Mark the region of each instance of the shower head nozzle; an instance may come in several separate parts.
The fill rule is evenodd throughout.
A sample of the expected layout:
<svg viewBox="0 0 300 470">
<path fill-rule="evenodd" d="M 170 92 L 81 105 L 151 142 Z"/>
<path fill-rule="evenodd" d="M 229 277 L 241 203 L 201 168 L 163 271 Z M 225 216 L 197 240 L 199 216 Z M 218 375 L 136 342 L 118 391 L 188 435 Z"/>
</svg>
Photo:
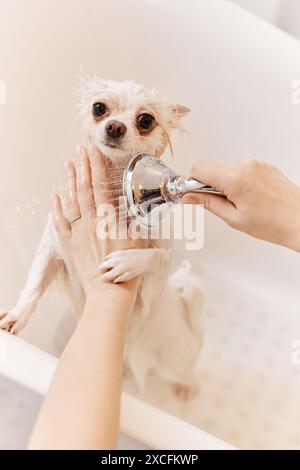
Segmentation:
<svg viewBox="0 0 300 470">
<path fill-rule="evenodd" d="M 124 173 L 123 182 L 123 192 L 126 199 L 129 214 L 134 218 L 138 218 L 143 225 L 151 226 L 157 223 L 157 217 L 152 217 L 154 209 L 157 216 L 157 209 L 162 206 L 167 204 L 172 205 L 180 200 L 183 195 L 189 192 L 198 192 L 211 193 L 224 196 L 224 194 L 211 187 L 193 179 L 189 179 L 176 173 L 168 167 L 157 157 L 146 154 L 139 154 L 131 159 Z"/>
<path fill-rule="evenodd" d="M 145 224 L 149 225 L 149 216 L 153 209 L 163 204 L 170 202 L 176 203 L 176 198 L 173 199 L 167 187 L 177 176 L 174 172 L 170 169 L 158 158 L 154 156 L 146 154 L 141 154 L 132 158 L 125 171 L 123 181 L 123 192 L 127 202 L 128 211 L 133 218 L 139 218 Z"/>
</svg>

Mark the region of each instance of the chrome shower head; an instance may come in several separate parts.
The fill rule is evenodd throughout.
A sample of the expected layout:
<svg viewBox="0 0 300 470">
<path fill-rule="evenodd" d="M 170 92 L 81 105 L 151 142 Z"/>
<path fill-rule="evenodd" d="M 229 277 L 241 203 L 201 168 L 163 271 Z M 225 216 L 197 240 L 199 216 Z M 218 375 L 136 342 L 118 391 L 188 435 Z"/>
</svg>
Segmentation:
<svg viewBox="0 0 300 470">
<path fill-rule="evenodd" d="M 189 192 L 199 192 L 210 193 L 225 196 L 214 188 L 204 184 L 194 179 L 189 179 L 176 173 L 168 167 L 158 158 L 154 156 L 146 154 L 140 154 L 131 159 L 124 173 L 123 182 L 123 192 L 127 202 L 127 207 L 130 214 L 133 218 L 137 218 L 145 225 L 151 226 L 151 212 L 164 204 L 174 204 L 178 202 L 183 195 Z"/>
</svg>

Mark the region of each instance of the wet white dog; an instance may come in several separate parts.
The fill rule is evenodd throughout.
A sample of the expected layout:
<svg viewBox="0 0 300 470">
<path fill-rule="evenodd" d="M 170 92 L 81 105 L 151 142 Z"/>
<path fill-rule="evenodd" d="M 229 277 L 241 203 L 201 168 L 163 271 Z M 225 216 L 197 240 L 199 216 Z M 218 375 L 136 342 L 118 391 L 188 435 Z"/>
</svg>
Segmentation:
<svg viewBox="0 0 300 470">
<path fill-rule="evenodd" d="M 126 368 L 130 369 L 139 387 L 143 387 L 148 370 L 152 370 L 171 383 L 180 396 L 186 398 L 193 387 L 194 372 L 201 346 L 201 336 L 200 314 L 202 306 L 202 293 L 199 279 L 191 273 L 191 268 L 187 260 L 172 273 L 172 252 L 169 241 L 153 240 L 150 248 L 119 251 L 111 254 L 109 258 L 102 263 L 107 272 L 106 276 L 110 282 L 119 282 L 142 275 L 142 281 L 135 308 L 130 320 L 125 355 Z M 118 175 L 118 169 L 123 169 L 131 158 L 138 153 L 147 153 L 160 157 L 169 143 L 172 129 L 181 129 L 181 120 L 190 110 L 182 105 L 172 105 L 165 100 L 158 98 L 156 91 L 148 91 L 133 82 L 117 82 L 93 79 L 85 82 L 82 88 L 82 98 L 81 109 L 90 139 L 111 161 Z M 0 327 L 17 334 L 27 323 L 35 309 L 40 298 L 54 279 L 62 277 L 66 289 L 69 293 L 77 316 L 81 315 L 85 299 L 83 289 L 60 247 L 50 216 L 25 287 L 15 307 L 0 313 Z"/>
</svg>

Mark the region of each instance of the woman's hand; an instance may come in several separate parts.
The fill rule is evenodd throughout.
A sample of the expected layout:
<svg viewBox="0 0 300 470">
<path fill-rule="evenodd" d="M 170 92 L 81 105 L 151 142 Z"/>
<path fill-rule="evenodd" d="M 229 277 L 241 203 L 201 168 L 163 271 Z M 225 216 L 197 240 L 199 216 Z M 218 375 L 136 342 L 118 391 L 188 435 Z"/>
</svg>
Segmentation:
<svg viewBox="0 0 300 470">
<path fill-rule="evenodd" d="M 124 249 L 146 247 L 148 244 L 146 240 L 133 240 L 128 237 L 127 224 L 122 224 L 123 229 L 122 238 L 105 236 L 99 239 L 97 235 L 97 225 L 104 219 L 97 215 L 97 209 L 110 205 L 110 214 L 115 216 L 111 221 L 110 229 L 115 228 L 114 223 L 117 219 L 117 210 L 114 206 L 112 192 L 109 182 L 110 161 L 95 147 L 89 149 L 89 156 L 85 147 L 80 147 L 79 163 L 76 168 L 72 161 L 67 161 L 65 165 L 65 189 L 64 210 L 60 196 L 55 194 L 53 200 L 53 211 L 54 223 L 61 242 L 76 270 L 85 292 L 98 281 L 101 274 L 97 269 L 105 256 L 111 252 Z M 106 214 L 105 210 L 99 212 Z M 124 234 L 124 225 L 126 232 Z"/>
<path fill-rule="evenodd" d="M 228 167 L 209 161 L 200 161 L 195 163 L 191 172 L 191 176 L 206 184 L 213 186 L 226 194 L 227 199 L 218 196 L 201 193 L 190 193 L 184 196 L 183 202 L 190 203 L 204 204 L 205 208 L 222 219 L 229 225 L 254 237 L 261 239 L 296 250 L 300 252 L 300 188 L 287 179 L 278 169 L 271 165 L 257 160 L 246 160 L 234 166 Z"/>
</svg>

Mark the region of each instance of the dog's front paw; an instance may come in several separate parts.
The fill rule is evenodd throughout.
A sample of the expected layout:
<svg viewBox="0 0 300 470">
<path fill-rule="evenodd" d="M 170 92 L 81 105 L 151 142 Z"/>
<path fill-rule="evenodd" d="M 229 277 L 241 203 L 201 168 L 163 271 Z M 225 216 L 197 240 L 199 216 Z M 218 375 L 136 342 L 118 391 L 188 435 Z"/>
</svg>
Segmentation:
<svg viewBox="0 0 300 470">
<path fill-rule="evenodd" d="M 28 321 L 28 315 L 24 314 L 23 315 L 18 312 L 14 309 L 10 309 L 12 310 L 6 310 L 0 311 L 0 328 L 11 333 L 12 334 L 18 334 L 26 325 Z"/>
<path fill-rule="evenodd" d="M 6 330 L 6 331 L 10 331 L 17 320 L 12 312 L 8 310 L 3 310 L 1 311 L 0 312 L 0 328 Z"/>
<path fill-rule="evenodd" d="M 100 269 L 106 272 L 102 275 L 102 279 L 108 282 L 112 282 L 116 283 L 125 282 L 129 281 L 137 277 L 142 274 L 140 260 L 141 256 L 139 252 L 143 250 L 128 249 L 128 250 L 117 251 L 109 254 L 100 265 Z"/>
<path fill-rule="evenodd" d="M 165 250 L 153 248 L 146 249 L 130 249 L 113 252 L 108 255 L 100 265 L 100 269 L 106 271 L 102 278 L 106 281 L 117 283 L 131 280 L 139 276 L 156 272 L 157 269 L 161 261 L 165 259 Z"/>
</svg>

